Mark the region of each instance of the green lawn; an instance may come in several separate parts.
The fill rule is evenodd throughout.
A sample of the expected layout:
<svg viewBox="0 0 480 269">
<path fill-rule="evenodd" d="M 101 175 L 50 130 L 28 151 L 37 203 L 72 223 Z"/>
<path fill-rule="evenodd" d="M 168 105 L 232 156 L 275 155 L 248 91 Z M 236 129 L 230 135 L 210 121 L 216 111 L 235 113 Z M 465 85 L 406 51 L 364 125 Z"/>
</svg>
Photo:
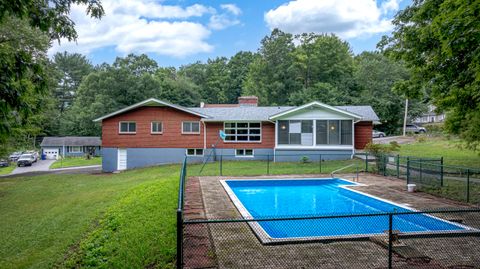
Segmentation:
<svg viewBox="0 0 480 269">
<path fill-rule="evenodd" d="M 271 162 L 267 163 L 267 161 L 222 161 L 222 175 L 231 176 L 267 175 L 267 172 L 272 175 L 285 174 L 328 174 L 336 170 L 353 164 L 354 165 L 338 173 L 355 172 L 357 165 L 361 171 L 364 167 L 364 161 L 356 159 L 352 160 L 330 161 L 322 161 L 321 165 L 318 161 L 313 161 L 308 163 L 296 162 Z M 200 174 L 201 165 L 189 166 L 188 173 L 189 176 L 194 176 L 201 175 L 205 176 L 212 175 L 220 175 L 220 161 L 208 163 Z"/>
<path fill-rule="evenodd" d="M 176 235 L 175 216 L 180 164 L 127 171 L 119 174 L 77 175 L 50 175 L 2 179 L 0 183 L 0 250 L 0 268 L 173 268 L 175 260 L 175 245 Z M 266 162 L 254 161 L 244 162 L 230 161 L 223 163 L 224 175 L 249 175 L 266 174 Z M 270 174 L 298 174 L 319 172 L 319 163 L 296 163 L 270 163 Z M 322 162 L 322 172 L 327 173 L 353 163 L 364 163 L 358 160 Z M 218 162 L 207 165 L 203 175 L 218 175 Z M 188 175 L 198 174 L 201 165 L 188 165 Z M 355 167 L 350 167 L 348 171 L 355 171 Z"/>
<path fill-rule="evenodd" d="M 113 268 L 173 267 L 175 252 L 175 210 L 177 199 L 178 180 L 180 165 L 173 165 L 153 168 L 133 170 L 118 174 L 80 175 L 50 175 L 31 177 L 1 179 L 0 187 L 0 268 L 98 267 Z"/>
<path fill-rule="evenodd" d="M 430 157 L 444 157 L 444 165 L 463 166 L 475 168 L 480 168 L 480 153 L 461 148 L 459 140 L 448 140 L 441 138 L 433 138 L 427 137 L 425 142 L 417 142 L 410 144 L 401 145 L 399 154 L 403 156 Z"/>
<path fill-rule="evenodd" d="M 68 157 L 66 158 L 57 160 L 49 167 L 52 169 L 66 167 L 88 166 L 93 165 L 99 165 L 103 162 L 101 157 L 93 157 L 89 159 L 87 159 L 84 157 Z"/>
<path fill-rule="evenodd" d="M 10 174 L 16 167 L 15 163 L 11 163 L 13 164 L 9 164 L 11 165 L 7 167 L 0 167 L 0 175 L 3 175 Z"/>
</svg>

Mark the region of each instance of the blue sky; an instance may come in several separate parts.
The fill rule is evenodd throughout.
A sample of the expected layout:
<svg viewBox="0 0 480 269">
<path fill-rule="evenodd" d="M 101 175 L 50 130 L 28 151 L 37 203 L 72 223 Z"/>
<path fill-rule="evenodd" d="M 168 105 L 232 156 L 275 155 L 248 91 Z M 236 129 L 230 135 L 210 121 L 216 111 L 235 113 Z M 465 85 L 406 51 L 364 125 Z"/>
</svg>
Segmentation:
<svg viewBox="0 0 480 269">
<path fill-rule="evenodd" d="M 269 1 L 263 0 L 200 1 L 186 0 L 175 1 L 135 0 L 101 0 L 107 15 L 99 21 L 86 17 L 83 6 L 77 6 L 72 9 L 71 17 L 75 22 L 79 37 L 76 43 L 70 43 L 63 40 L 60 45 L 56 44 L 50 49 L 50 54 L 60 51 L 78 52 L 86 55 L 95 64 L 106 62 L 111 64 L 117 56 L 124 56 L 130 53 L 145 53 L 158 62 L 160 66 L 177 66 L 220 56 L 230 57 L 240 50 L 257 51 L 262 38 L 270 33 L 271 29 L 276 28 L 295 34 L 304 32 L 327 33 L 334 33 L 349 42 L 355 54 L 368 50 L 375 50 L 375 46 L 382 36 L 391 32 L 392 28 L 390 21 L 397 12 L 409 4 L 410 0 L 299 0 L 286 1 L 274 0 Z"/>
</svg>

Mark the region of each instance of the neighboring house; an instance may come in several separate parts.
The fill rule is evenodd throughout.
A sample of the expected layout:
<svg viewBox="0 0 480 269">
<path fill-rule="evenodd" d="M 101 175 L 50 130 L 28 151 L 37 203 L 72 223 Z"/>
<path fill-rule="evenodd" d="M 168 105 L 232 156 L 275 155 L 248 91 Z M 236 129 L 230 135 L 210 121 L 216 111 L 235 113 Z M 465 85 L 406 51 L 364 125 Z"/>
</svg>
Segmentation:
<svg viewBox="0 0 480 269">
<path fill-rule="evenodd" d="M 415 119 L 413 122 L 418 124 L 431 123 L 436 123 L 443 122 L 445 119 L 445 115 L 446 114 L 442 113 L 439 114 L 435 112 L 436 108 L 435 106 L 431 105 L 429 105 L 428 108 L 428 112 Z"/>
<path fill-rule="evenodd" d="M 57 159 L 62 156 L 69 157 L 78 157 L 86 155 L 88 153 L 94 156 L 99 156 L 101 153 L 101 141 L 100 137 L 44 137 L 40 145 L 41 147 L 42 154 L 45 154 L 47 159 Z"/>
<path fill-rule="evenodd" d="M 212 160 L 217 155 L 223 155 L 224 159 L 270 159 L 276 161 L 299 161 L 299 154 L 309 155 L 311 159 L 335 159 L 344 159 L 351 158 L 356 149 L 363 149 L 371 139 L 373 122 L 378 122 L 378 117 L 370 106 L 331 106 L 317 102 L 295 107 L 278 106 L 264 107 L 257 106 L 258 97 L 239 97 L 239 104 L 232 105 L 210 104 L 203 104 L 199 107 L 188 108 L 152 98 L 106 115 L 95 120 L 102 123 L 102 150 L 104 171 L 113 171 L 160 164 L 182 162 L 185 156 L 189 156 L 190 161 Z M 218 138 L 220 129 L 226 133 L 225 141 Z"/>
</svg>

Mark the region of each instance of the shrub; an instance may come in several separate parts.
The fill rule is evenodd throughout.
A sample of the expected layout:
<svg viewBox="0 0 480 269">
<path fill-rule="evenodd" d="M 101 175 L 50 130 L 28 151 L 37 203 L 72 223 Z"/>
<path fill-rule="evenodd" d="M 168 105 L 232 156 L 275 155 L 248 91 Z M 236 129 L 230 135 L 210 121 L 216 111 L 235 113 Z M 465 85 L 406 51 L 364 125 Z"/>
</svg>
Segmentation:
<svg viewBox="0 0 480 269">
<path fill-rule="evenodd" d="M 310 161 L 308 157 L 307 156 L 303 156 L 302 158 L 301 156 L 301 162 L 305 164 L 305 163 L 309 163 Z"/>
</svg>

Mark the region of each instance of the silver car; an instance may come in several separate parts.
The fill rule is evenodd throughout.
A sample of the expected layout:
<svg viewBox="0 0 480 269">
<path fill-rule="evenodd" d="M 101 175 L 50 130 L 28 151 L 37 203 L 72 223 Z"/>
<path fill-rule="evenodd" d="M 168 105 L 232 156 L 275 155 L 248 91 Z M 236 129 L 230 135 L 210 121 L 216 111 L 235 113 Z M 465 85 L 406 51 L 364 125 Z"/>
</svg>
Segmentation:
<svg viewBox="0 0 480 269">
<path fill-rule="evenodd" d="M 381 138 L 386 136 L 384 132 L 379 131 L 375 130 L 372 130 L 372 138 Z"/>
<path fill-rule="evenodd" d="M 418 134 L 421 134 L 426 133 L 426 129 L 423 127 L 418 126 L 413 124 L 407 124 L 406 127 L 406 132 Z"/>
</svg>

